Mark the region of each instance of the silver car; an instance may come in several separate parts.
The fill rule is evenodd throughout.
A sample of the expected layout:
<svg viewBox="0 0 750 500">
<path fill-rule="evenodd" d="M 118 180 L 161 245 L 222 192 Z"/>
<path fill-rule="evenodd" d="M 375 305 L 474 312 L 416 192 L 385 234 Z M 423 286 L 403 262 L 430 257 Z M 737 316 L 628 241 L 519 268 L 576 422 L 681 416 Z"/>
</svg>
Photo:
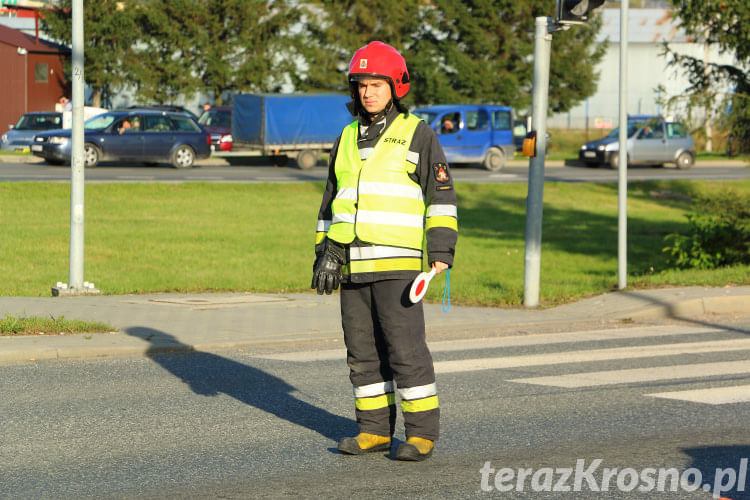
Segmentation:
<svg viewBox="0 0 750 500">
<path fill-rule="evenodd" d="M 645 165 L 662 166 L 666 163 L 674 163 L 679 169 L 687 169 L 693 166 L 695 159 L 695 145 L 692 137 L 685 126 L 679 122 L 667 121 L 657 116 L 632 116 L 628 118 L 627 145 L 628 156 L 627 165 Z M 591 166 L 608 165 L 616 170 L 619 166 L 619 131 L 617 127 L 605 137 L 596 141 L 588 142 L 581 147 L 578 159 Z"/>
<path fill-rule="evenodd" d="M 0 148 L 4 151 L 29 151 L 33 139 L 36 134 L 43 131 L 62 128 L 63 119 L 62 113 L 56 112 L 31 112 L 23 114 L 16 124 L 11 126 L 10 130 L 3 134 L 0 140 Z"/>
</svg>

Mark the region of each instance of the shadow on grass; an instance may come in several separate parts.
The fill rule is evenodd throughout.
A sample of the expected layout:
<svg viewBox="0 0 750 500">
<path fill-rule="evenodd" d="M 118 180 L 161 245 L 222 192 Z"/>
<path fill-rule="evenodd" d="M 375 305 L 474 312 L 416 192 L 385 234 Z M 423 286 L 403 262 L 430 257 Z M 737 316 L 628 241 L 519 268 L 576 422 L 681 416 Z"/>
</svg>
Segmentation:
<svg viewBox="0 0 750 500">
<path fill-rule="evenodd" d="M 126 330 L 127 334 L 150 343 L 150 347 L 147 353 L 148 357 L 185 383 L 197 394 L 207 396 L 215 396 L 221 393 L 226 394 L 241 402 L 262 410 L 279 418 L 314 431 L 325 437 L 336 441 L 344 436 L 356 434 L 357 427 L 354 421 L 331 413 L 299 399 L 289 394 L 297 389 L 281 379 L 256 368 L 215 354 L 193 351 L 191 346 L 182 343 L 173 336 L 162 331 L 146 327 L 133 327 Z"/>
</svg>

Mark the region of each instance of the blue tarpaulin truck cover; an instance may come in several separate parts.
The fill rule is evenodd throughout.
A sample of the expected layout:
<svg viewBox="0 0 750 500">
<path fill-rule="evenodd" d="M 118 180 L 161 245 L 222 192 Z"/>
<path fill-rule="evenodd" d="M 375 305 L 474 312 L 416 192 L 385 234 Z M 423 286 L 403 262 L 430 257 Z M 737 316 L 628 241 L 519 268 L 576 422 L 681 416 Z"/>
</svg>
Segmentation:
<svg viewBox="0 0 750 500">
<path fill-rule="evenodd" d="M 346 107 L 346 103 L 351 100 L 350 96 L 331 94 L 239 94 L 234 97 L 233 105 L 232 134 L 234 142 L 266 147 L 271 146 L 318 145 L 330 147 L 346 125 L 352 122 L 353 118 Z"/>
</svg>

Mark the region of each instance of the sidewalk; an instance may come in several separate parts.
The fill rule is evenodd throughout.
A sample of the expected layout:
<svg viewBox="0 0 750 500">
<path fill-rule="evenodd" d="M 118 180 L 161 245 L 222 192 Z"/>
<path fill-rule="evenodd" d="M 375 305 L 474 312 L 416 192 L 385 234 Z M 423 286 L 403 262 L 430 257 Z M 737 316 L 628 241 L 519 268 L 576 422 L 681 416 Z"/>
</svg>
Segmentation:
<svg viewBox="0 0 750 500">
<path fill-rule="evenodd" d="M 311 341 L 330 343 L 331 348 L 343 346 L 338 295 L 294 294 L 179 294 L 59 297 L 0 297 L 0 315 L 25 316 L 63 316 L 67 319 L 107 322 L 119 331 L 113 333 L 10 337 L 0 337 L 0 363 L 48 359 L 58 359 L 129 355 L 143 355 L 157 351 L 217 350 L 274 344 L 278 348 L 294 348 Z M 454 307 L 443 313 L 441 304 L 425 304 L 425 312 L 428 340 L 448 335 L 454 338 L 521 334 L 533 328 L 586 329 L 618 323 L 668 318 L 693 320 L 702 324 L 711 324 L 711 314 L 750 314 L 750 286 L 718 288 L 688 287 L 613 292 L 549 309 Z"/>
</svg>

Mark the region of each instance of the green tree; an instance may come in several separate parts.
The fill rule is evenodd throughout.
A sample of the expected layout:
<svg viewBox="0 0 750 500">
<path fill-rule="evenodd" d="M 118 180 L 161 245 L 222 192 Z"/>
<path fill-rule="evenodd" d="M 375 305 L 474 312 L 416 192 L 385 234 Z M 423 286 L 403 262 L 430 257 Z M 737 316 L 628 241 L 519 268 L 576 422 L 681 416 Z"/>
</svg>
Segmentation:
<svg viewBox="0 0 750 500">
<path fill-rule="evenodd" d="M 444 102 L 492 102 L 512 105 L 517 109 L 525 109 L 530 105 L 533 70 L 534 24 L 537 16 L 554 15 L 554 0 L 530 0 L 522 3 L 512 0 L 468 0 L 461 2 L 450 0 L 376 0 L 369 3 L 322 0 L 309 18 L 320 19 L 309 23 L 307 32 L 311 42 L 304 53 L 309 69 L 299 77 L 298 85 L 306 89 L 346 90 L 345 72 L 353 51 L 373 40 L 381 40 L 394 46 L 405 55 L 412 79 L 411 91 L 407 99 L 417 105 Z M 607 47 L 593 43 L 601 24 L 598 18 L 589 26 L 577 26 L 566 32 L 555 33 L 550 75 L 550 110 L 557 112 L 568 110 L 595 92 L 598 75 L 595 71 L 596 65 L 602 58 Z"/>
<path fill-rule="evenodd" d="M 135 24 L 135 11 L 131 8 L 136 2 L 132 0 L 84 0 L 84 79 L 93 91 L 91 99 L 93 106 L 100 107 L 107 96 L 117 91 L 129 81 L 129 71 L 124 63 L 137 39 L 138 31 Z M 41 28 L 53 38 L 64 44 L 72 45 L 72 13 L 71 8 L 72 0 L 60 0 L 56 9 L 46 10 L 41 22 Z M 66 79 L 70 81 L 70 62 L 66 66 Z"/>
<path fill-rule="evenodd" d="M 268 1 L 264 0 L 151 0 L 138 12 L 142 43 L 134 55 L 133 73 L 138 87 L 137 94 L 150 101 L 169 102 L 179 95 L 189 97 L 200 91 L 206 91 L 213 95 L 216 104 L 222 104 L 227 92 L 239 91 L 276 92 L 284 85 L 286 76 L 294 68 L 294 61 L 286 55 L 294 37 L 291 30 L 298 17 L 298 11 L 285 0 Z"/>
<path fill-rule="evenodd" d="M 670 65 L 685 70 L 691 84 L 686 92 L 691 97 L 707 109 L 716 109 L 729 110 L 719 120 L 728 129 L 733 153 L 750 152 L 750 34 L 747 29 L 750 24 L 750 4 L 745 0 L 671 0 L 675 8 L 674 16 L 679 18 L 682 28 L 696 43 L 706 43 L 717 46 L 721 53 L 734 55 L 735 64 L 721 64 L 706 62 L 702 59 L 683 54 L 679 54 L 667 47 Z"/>
</svg>

